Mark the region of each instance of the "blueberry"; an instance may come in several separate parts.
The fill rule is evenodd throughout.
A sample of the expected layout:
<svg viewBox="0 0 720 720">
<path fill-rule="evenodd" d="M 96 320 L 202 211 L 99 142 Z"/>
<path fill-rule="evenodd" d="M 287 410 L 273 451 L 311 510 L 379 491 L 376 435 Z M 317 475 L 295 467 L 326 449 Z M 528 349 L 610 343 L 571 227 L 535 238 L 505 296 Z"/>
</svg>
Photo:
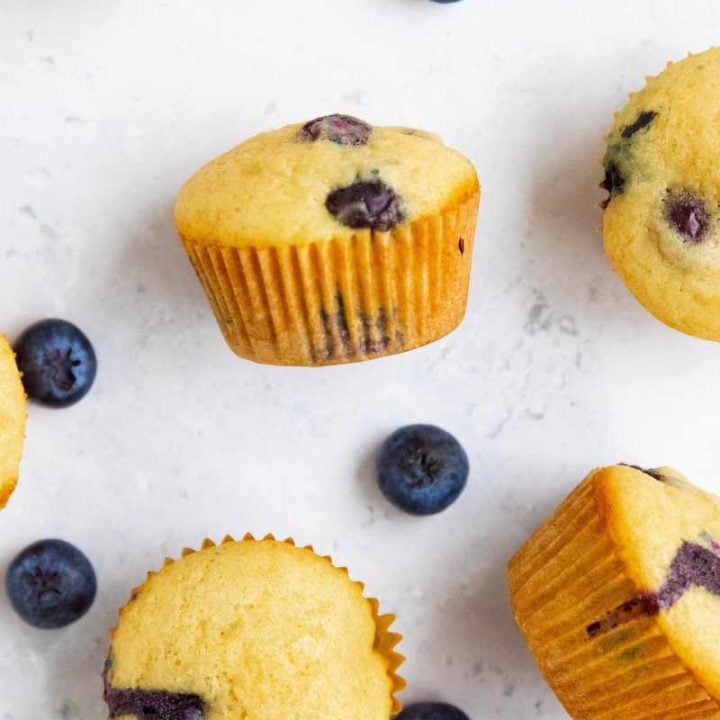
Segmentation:
<svg viewBox="0 0 720 720">
<path fill-rule="evenodd" d="M 605 176 L 603 181 L 599 187 L 606 190 L 610 195 L 608 199 L 602 203 L 602 207 L 606 208 L 612 199 L 623 193 L 625 186 L 625 178 L 618 166 L 613 160 L 606 159 L 605 166 Z"/>
<path fill-rule="evenodd" d="M 152 691 L 136 689 L 126 689 L 120 690 L 114 689 L 106 684 L 105 697 L 111 718 L 126 716 L 134 717 L 138 720 L 202 720 L 205 716 L 205 705 L 199 696 L 192 694 L 173 693 L 162 691 Z"/>
<path fill-rule="evenodd" d="M 51 539 L 39 541 L 25 548 L 11 563 L 6 575 L 6 588 L 9 599 L 16 612 L 28 623 L 38 628 L 49 629 L 61 628 L 77 620 L 85 614 L 94 602 L 97 586 L 95 573 L 89 560 L 79 549 L 62 540 Z"/>
<path fill-rule="evenodd" d="M 383 444 L 378 461 L 378 479 L 380 488 L 389 501 L 402 510 L 414 515 L 428 515 L 440 512 L 455 502 L 465 487 L 469 471 L 468 457 L 459 442 L 449 433 L 437 427 L 429 425 L 410 425 L 395 431 Z"/>
<path fill-rule="evenodd" d="M 368 181 L 358 180 L 350 185 L 331 192 L 326 199 L 326 208 L 339 222 L 348 227 L 356 229 L 367 228 L 383 231 L 387 231 L 403 220 L 403 213 L 400 199 L 391 187 L 378 179 Z"/>
<path fill-rule="evenodd" d="M 432 0 L 433 2 L 438 3 L 447 4 L 457 2 L 461 0 Z"/>
<path fill-rule="evenodd" d="M 661 473 L 656 469 L 650 469 L 639 466 L 632 464 L 624 463 L 620 463 L 620 465 L 632 468 L 641 472 L 647 475 L 660 482 L 664 482 L 666 480 Z"/>
<path fill-rule="evenodd" d="M 463 711 L 452 705 L 440 702 L 424 702 L 407 706 L 400 714 L 395 717 L 395 720 L 469 720 L 468 716 Z"/>
<path fill-rule="evenodd" d="M 298 133 L 301 141 L 315 141 L 323 139 L 342 145 L 358 146 L 367 144 L 369 138 L 372 131 L 372 126 L 362 120 L 351 116 L 339 114 L 334 114 L 314 119 L 305 124 Z"/>
<path fill-rule="evenodd" d="M 621 134 L 622 138 L 627 139 L 631 138 L 634 135 L 641 130 L 649 126 L 657 116 L 656 111 L 645 111 L 640 113 L 634 122 L 624 128 Z"/>
<path fill-rule="evenodd" d="M 18 367 L 23 374 L 22 381 L 28 396 L 40 403 L 52 407 L 66 407 L 79 401 L 90 389 L 96 376 L 97 364 L 95 352 L 88 338 L 74 325 L 66 321 L 57 319 L 47 319 L 34 324 L 23 332 L 15 345 Z"/>
<path fill-rule="evenodd" d="M 687 191 L 673 191 L 668 193 L 665 203 L 665 215 L 668 222 L 675 230 L 683 236 L 684 241 L 693 244 L 701 242 L 710 224 L 710 216 L 703 202 L 691 193 Z"/>
</svg>

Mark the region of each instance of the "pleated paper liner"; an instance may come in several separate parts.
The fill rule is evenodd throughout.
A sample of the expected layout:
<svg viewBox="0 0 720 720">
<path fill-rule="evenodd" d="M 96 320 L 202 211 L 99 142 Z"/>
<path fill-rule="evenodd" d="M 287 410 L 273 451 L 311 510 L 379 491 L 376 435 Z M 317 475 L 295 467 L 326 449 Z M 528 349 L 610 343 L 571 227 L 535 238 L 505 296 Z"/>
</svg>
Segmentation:
<svg viewBox="0 0 720 720">
<path fill-rule="evenodd" d="M 378 600 L 364 595 L 364 583 L 351 580 L 347 567 L 336 567 L 329 556 L 318 556 L 343 572 L 353 584 L 359 587 L 370 606 L 376 627 L 376 632 L 373 649 L 387 660 L 387 671 L 392 687 L 391 694 L 393 715 L 403 708 L 396 695 L 406 686 L 405 680 L 396 672 L 406 658 L 395 651 L 396 646 L 402 641 L 402 635 L 389 630 L 396 617 L 392 614 L 380 614 Z M 184 548 L 181 554 L 181 558 L 222 544 L 240 542 L 282 542 L 297 548 L 293 538 L 278 541 L 271 533 L 257 540 L 252 534 L 246 533 L 241 540 L 236 540 L 230 535 L 225 536 L 221 542 L 217 543 L 210 539 L 205 539 L 202 543 L 200 549 Z M 144 587 L 144 583 L 132 590 L 130 602 L 134 600 Z M 164 562 L 163 569 L 177 560 L 167 557 Z M 313 547 L 308 545 L 299 548 L 316 554 Z M 151 571 L 146 574 L 148 579 L 162 571 Z M 119 613 L 120 620 L 125 608 L 122 608 Z M 114 635 L 115 629 L 111 633 L 111 640 Z"/>
<path fill-rule="evenodd" d="M 639 594 L 639 590 L 628 576 L 611 540 L 597 502 L 593 474 L 582 483 L 524 545 L 509 564 L 510 595 L 516 620 L 547 681 L 574 720 L 683 720 L 720 719 L 720 704 L 696 679 L 674 652 L 654 617 L 640 614 L 632 620 L 592 637 L 588 632 L 589 626 Z"/>
<path fill-rule="evenodd" d="M 310 366 L 354 362 L 409 350 L 434 341 L 453 330 L 462 321 L 466 306 L 479 196 L 479 191 L 433 216 L 383 232 L 361 229 L 349 239 L 336 239 L 301 245 L 261 248 L 236 248 L 202 244 L 183 236 L 183 244 L 204 288 L 226 341 L 238 355 L 261 363 Z"/>
</svg>

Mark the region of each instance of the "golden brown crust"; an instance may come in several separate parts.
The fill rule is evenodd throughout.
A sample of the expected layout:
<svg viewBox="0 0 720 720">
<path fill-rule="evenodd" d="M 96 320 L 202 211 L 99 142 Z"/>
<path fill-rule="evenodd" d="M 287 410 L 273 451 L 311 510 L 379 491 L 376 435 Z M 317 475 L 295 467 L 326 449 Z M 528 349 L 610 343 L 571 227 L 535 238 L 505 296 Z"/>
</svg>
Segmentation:
<svg viewBox="0 0 720 720">
<path fill-rule="evenodd" d="M 615 187 L 603 218 L 604 245 L 610 261 L 627 287 L 645 309 L 667 325 L 684 333 L 711 340 L 720 340 L 720 216 L 717 211 L 717 198 L 720 191 L 720 174 L 715 161 L 720 145 L 717 115 L 720 110 L 720 48 L 713 48 L 676 63 L 669 63 L 664 72 L 648 80 L 643 89 L 630 95 L 628 103 L 615 117 L 614 127 L 607 139 L 606 168 L 613 169 L 607 182 Z M 695 239 L 684 236 L 668 219 L 667 201 L 673 195 L 685 195 L 701 206 L 707 222 L 701 237 Z M 653 119 L 638 132 L 628 132 L 643 114 Z"/>
<path fill-rule="evenodd" d="M 198 170 L 184 185 L 179 194 L 175 209 L 175 220 L 179 233 L 206 245 L 241 248 L 296 246 L 332 239 L 347 239 L 354 234 L 353 228 L 337 220 L 327 209 L 326 201 L 330 193 L 360 181 L 379 180 L 393 191 L 402 208 L 402 215 L 409 222 L 434 214 L 438 208 L 458 201 L 458 193 L 471 193 L 477 190 L 477 174 L 471 162 L 458 152 L 424 133 L 380 127 L 373 127 L 366 143 L 350 147 L 323 140 L 314 142 L 298 141 L 301 125 L 292 125 L 256 135 Z"/>
</svg>

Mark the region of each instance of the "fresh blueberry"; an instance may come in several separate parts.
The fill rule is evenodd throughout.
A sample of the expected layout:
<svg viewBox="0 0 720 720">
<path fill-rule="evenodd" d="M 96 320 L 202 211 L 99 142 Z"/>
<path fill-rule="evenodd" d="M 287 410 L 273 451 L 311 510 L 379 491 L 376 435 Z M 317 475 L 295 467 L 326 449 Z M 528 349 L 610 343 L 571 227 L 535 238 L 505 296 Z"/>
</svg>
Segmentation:
<svg viewBox="0 0 720 720">
<path fill-rule="evenodd" d="M 18 367 L 23 374 L 22 381 L 28 396 L 40 403 L 52 407 L 66 407 L 79 401 L 90 389 L 96 376 L 97 362 L 93 346 L 81 330 L 71 323 L 57 319 L 47 319 L 34 324 L 23 332 L 15 345 Z"/>
<path fill-rule="evenodd" d="M 417 515 L 428 515 L 440 512 L 455 502 L 465 487 L 469 472 L 469 461 L 464 449 L 452 435 L 437 427 L 429 425 L 410 425 L 395 431 L 383 444 L 378 461 L 378 479 L 380 488 L 389 501 L 405 512 Z"/>
<path fill-rule="evenodd" d="M 403 709 L 403 711 L 395 717 L 395 720 L 469 720 L 468 716 L 463 711 L 452 705 L 440 702 L 424 702 L 410 705 Z"/>
<path fill-rule="evenodd" d="M 16 612 L 28 623 L 38 628 L 49 629 L 61 628 L 77 620 L 84 615 L 94 602 L 97 586 L 95 573 L 89 560 L 79 549 L 62 540 L 50 539 L 36 542 L 25 549 L 13 560 L 6 574 L 6 588 L 9 599 Z"/>
<path fill-rule="evenodd" d="M 314 119 L 305 124 L 299 132 L 299 138 L 303 141 L 314 141 L 325 139 L 340 145 L 358 146 L 367 144 L 372 128 L 369 124 L 355 117 L 339 114 L 334 114 Z"/>
<path fill-rule="evenodd" d="M 665 214 L 668 222 L 683 238 L 685 242 L 695 244 L 701 242 L 710 224 L 710 216 L 703 202 L 691 193 L 687 191 L 673 191 L 668 194 L 665 203 Z"/>
<path fill-rule="evenodd" d="M 403 220 L 402 203 L 394 190 L 379 179 L 368 181 L 358 180 L 350 185 L 331 192 L 326 199 L 326 208 L 339 222 L 348 227 L 356 229 L 367 228 L 383 231 L 387 231 Z"/>
<path fill-rule="evenodd" d="M 461 0 L 431 0 L 434 2 L 438 3 L 447 4 L 457 2 Z"/>
</svg>

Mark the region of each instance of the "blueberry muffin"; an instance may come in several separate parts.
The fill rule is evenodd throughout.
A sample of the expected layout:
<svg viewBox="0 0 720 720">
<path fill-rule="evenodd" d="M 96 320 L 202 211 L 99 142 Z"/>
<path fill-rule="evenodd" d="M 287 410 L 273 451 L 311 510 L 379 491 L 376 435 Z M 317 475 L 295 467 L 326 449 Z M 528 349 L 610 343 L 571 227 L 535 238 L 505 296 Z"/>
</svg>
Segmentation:
<svg viewBox="0 0 720 720">
<path fill-rule="evenodd" d="M 649 79 L 644 89 L 631 95 L 628 104 L 616 115 L 614 127 L 608 138 L 603 187 L 611 194 L 606 204 L 603 227 L 606 250 L 616 270 L 635 297 L 655 316 L 668 325 L 683 332 L 707 339 L 720 340 L 720 169 L 716 159 L 720 150 L 720 49 L 712 49 L 667 67 L 659 76 Z"/>
<path fill-rule="evenodd" d="M 516 620 L 542 672 L 572 717 L 580 720 L 696 720 L 720 717 L 720 499 L 692 486 L 683 476 L 671 469 L 644 470 L 628 466 L 612 466 L 592 472 L 522 547 L 509 564 L 510 593 Z"/>
<path fill-rule="evenodd" d="M 19 465 L 21 460 L 24 439 L 26 415 L 26 398 L 13 351 L 6 338 L 0 334 L 0 509 L 5 507 L 17 484 Z"/>
<path fill-rule="evenodd" d="M 240 356 L 260 362 L 285 365 L 322 365 L 363 360 L 408 350 L 441 338 L 461 323 L 466 304 L 479 194 L 478 178 L 471 163 L 432 134 L 407 128 L 374 127 L 359 119 L 343 115 L 332 115 L 255 136 L 204 167 L 185 184 L 176 203 L 175 217 L 181 240 L 198 274 L 228 344 Z"/>
<path fill-rule="evenodd" d="M 346 570 L 334 567 L 329 559 L 316 555 L 311 548 L 297 548 L 291 541 L 279 542 L 270 536 L 258 541 L 248 536 L 240 542 L 227 537 L 219 546 L 207 540 L 198 553 L 187 549 L 179 562 L 168 560 L 161 571 L 151 574 L 121 611 L 105 670 L 105 696 L 111 718 L 148 720 L 284 720 L 311 718 L 318 720 L 385 720 L 400 708 L 394 695 L 404 684 L 394 672 L 403 659 L 392 650 L 401 637 L 388 631 L 393 616 L 379 616 L 377 601 L 363 597 L 363 585 L 350 580 Z"/>
</svg>

